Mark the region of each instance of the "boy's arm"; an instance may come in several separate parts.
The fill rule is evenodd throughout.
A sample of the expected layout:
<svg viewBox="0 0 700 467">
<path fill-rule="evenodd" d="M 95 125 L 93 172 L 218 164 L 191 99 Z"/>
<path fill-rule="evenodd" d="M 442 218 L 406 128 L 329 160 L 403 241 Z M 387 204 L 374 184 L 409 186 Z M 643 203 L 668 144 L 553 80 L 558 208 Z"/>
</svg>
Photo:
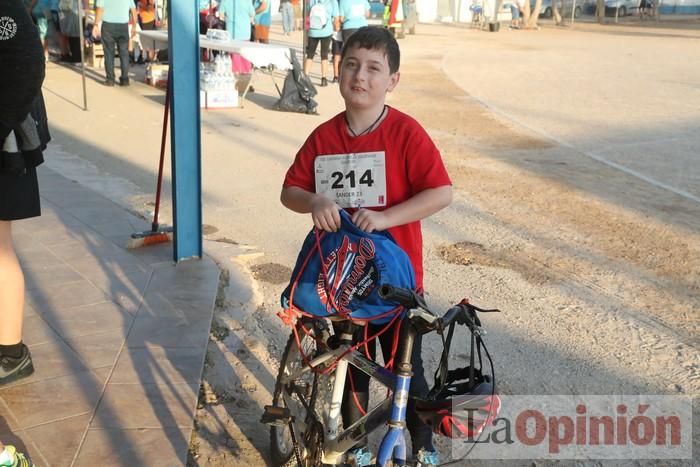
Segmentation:
<svg viewBox="0 0 700 467">
<path fill-rule="evenodd" d="M 375 211 L 367 209 L 360 209 L 351 216 L 353 223 L 363 231 L 370 232 L 377 230 L 385 230 L 392 227 L 424 219 L 448 206 L 452 200 L 452 187 L 448 184 L 440 187 L 425 189 L 407 200 L 383 211 Z"/>
<path fill-rule="evenodd" d="M 307 191 L 295 186 L 291 186 L 282 188 L 280 199 L 284 206 L 293 211 L 300 213 L 311 213 L 314 224 L 316 228 L 329 232 L 335 232 L 341 227 L 341 221 L 339 211 L 340 207 L 334 202 L 325 196 Z"/>
</svg>

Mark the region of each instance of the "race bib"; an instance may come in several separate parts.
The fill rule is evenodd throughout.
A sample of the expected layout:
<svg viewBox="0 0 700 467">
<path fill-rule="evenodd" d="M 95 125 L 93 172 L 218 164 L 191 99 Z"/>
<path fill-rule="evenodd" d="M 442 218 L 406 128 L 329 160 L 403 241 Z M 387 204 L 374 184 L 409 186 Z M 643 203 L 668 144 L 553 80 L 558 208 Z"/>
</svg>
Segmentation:
<svg viewBox="0 0 700 467">
<path fill-rule="evenodd" d="M 316 192 L 325 195 L 344 208 L 377 207 L 386 206 L 386 184 L 385 153 L 382 151 L 361 153 L 318 156 L 315 160 L 315 182 Z"/>
</svg>

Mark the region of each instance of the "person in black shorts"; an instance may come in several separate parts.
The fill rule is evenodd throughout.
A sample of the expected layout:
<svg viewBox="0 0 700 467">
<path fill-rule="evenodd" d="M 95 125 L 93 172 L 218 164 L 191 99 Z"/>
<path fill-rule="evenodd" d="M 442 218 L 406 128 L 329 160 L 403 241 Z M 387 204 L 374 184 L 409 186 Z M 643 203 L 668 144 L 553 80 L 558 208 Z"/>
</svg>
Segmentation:
<svg viewBox="0 0 700 467">
<path fill-rule="evenodd" d="M 29 350 L 22 340 L 22 323 L 24 303 L 24 276 L 15 252 L 11 232 L 12 222 L 40 215 L 40 202 L 36 167 L 43 162 L 42 152 L 50 138 L 41 89 L 45 71 L 45 63 L 42 45 L 38 33 L 21 0 L 8 0 L 3 7 L 5 26 L 3 40 L 0 40 L 0 61 L 3 71 L 0 75 L 0 386 L 32 374 L 34 369 Z"/>
<path fill-rule="evenodd" d="M 331 38 L 332 43 L 331 50 L 333 62 L 333 83 L 338 83 L 339 78 L 339 74 L 340 62 L 343 44 L 343 39 L 342 32 L 340 28 L 340 23 L 339 18 L 336 18 L 336 21 L 334 25 L 334 32 Z"/>
</svg>

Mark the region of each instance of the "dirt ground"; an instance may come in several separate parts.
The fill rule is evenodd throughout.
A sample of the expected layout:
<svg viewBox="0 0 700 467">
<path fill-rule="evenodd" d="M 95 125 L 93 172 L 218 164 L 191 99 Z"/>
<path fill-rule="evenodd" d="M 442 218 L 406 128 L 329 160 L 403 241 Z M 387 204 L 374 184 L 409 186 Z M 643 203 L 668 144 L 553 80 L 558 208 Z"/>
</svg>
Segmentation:
<svg viewBox="0 0 700 467">
<path fill-rule="evenodd" d="M 696 396 L 700 391 L 700 205 L 592 160 L 499 117 L 461 90 L 432 62 L 408 63 L 402 67 L 402 80 L 389 103 L 417 118 L 429 131 L 442 152 L 455 188 L 455 204 L 425 224 L 426 287 L 429 302 L 440 310 L 468 294 L 477 305 L 501 308 L 502 314 L 484 318 L 488 344 L 494 356 L 500 392 L 507 394 L 682 394 Z M 223 277 L 209 348 L 189 466 L 262 465 L 269 462 L 268 429 L 258 422 L 264 404 L 269 403 L 285 334 L 284 326 L 275 318 L 279 295 L 290 275 L 290 267 L 272 262 L 263 254 L 237 255 L 238 277 Z M 692 465 L 692 461 L 533 462 L 525 461 L 474 462 L 470 465 Z M 432 339 L 424 352 L 427 367 L 434 368 L 440 344 Z M 694 445 L 698 444 L 697 416 Z"/>
</svg>

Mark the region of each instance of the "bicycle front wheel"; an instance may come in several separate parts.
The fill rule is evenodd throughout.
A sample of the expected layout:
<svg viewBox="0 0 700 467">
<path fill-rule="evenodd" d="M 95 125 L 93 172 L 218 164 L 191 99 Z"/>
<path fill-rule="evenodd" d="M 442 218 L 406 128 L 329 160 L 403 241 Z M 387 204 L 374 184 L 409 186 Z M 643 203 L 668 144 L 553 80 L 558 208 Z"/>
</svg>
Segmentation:
<svg viewBox="0 0 700 467">
<path fill-rule="evenodd" d="M 296 327 L 300 342 L 298 346 L 294 333 L 290 335 L 281 360 L 272 403 L 273 407 L 288 408 L 292 419 L 292 428 L 289 424 L 282 426 L 272 426 L 270 430 L 271 452 L 273 463 L 280 466 L 297 466 L 297 454 L 305 467 L 321 466 L 321 453 L 323 438 L 323 430 L 315 414 L 316 397 L 318 390 L 318 374 L 312 371 L 308 371 L 292 379 L 287 378 L 296 373 L 305 366 L 300 350 L 309 358 L 313 358 L 321 352 L 319 339 L 323 339 L 323 326 L 319 320 L 300 320 Z M 302 327 L 306 328 L 306 333 Z"/>
</svg>

